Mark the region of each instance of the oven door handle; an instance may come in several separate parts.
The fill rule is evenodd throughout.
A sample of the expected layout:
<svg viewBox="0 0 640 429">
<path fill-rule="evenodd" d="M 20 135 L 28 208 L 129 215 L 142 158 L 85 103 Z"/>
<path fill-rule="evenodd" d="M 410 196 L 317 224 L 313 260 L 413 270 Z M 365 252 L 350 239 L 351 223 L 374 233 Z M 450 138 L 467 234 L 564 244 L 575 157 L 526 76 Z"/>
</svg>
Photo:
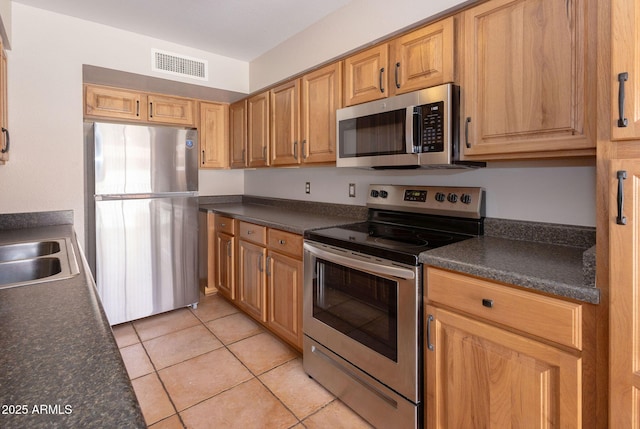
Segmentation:
<svg viewBox="0 0 640 429">
<path fill-rule="evenodd" d="M 315 256 L 323 259 L 329 262 L 332 262 L 351 268 L 367 271 L 375 274 L 392 276 L 404 279 L 415 279 L 416 275 L 414 271 L 409 269 L 377 262 L 370 262 L 356 259 L 319 248 L 309 243 L 305 242 L 303 246 L 306 251 Z"/>
</svg>

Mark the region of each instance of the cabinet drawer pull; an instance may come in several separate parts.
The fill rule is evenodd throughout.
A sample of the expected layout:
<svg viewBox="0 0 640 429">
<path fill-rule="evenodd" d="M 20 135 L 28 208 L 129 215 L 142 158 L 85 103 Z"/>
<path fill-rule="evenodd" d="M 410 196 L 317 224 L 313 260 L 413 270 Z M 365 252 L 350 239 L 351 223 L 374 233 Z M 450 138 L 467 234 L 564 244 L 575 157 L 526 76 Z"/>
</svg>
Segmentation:
<svg viewBox="0 0 640 429">
<path fill-rule="evenodd" d="M 628 126 L 628 119 L 624 117 L 624 112 L 625 90 L 625 83 L 628 79 L 628 72 L 618 73 L 619 91 L 618 96 L 619 118 L 617 124 L 618 127 L 622 128 Z"/>
<path fill-rule="evenodd" d="M 482 305 L 485 307 L 489 308 L 493 308 L 493 300 L 491 299 L 482 299 Z"/>
<path fill-rule="evenodd" d="M 6 138 L 5 140 L 6 142 L 3 149 L 1 151 L 0 149 L 0 153 L 6 153 L 9 151 L 10 147 L 10 137 L 8 129 L 7 129 L 3 127 L 1 128 L 1 132 L 5 134 Z"/>
<path fill-rule="evenodd" d="M 433 315 L 428 315 L 427 322 L 427 330 L 426 334 L 427 338 L 426 340 L 427 342 L 427 346 L 428 350 L 433 351 L 434 351 L 434 347 L 432 343 L 431 342 L 431 323 L 434 319 Z"/>
<path fill-rule="evenodd" d="M 623 180 L 625 180 L 627 176 L 626 171 L 622 170 L 617 172 L 618 187 L 617 192 L 617 212 L 616 223 L 619 225 L 626 225 L 627 221 L 626 218 L 623 214 L 624 209 L 623 207 L 624 203 L 623 184 Z"/>
<path fill-rule="evenodd" d="M 205 154 L 205 150 L 202 150 L 202 164 L 205 165 L 205 158 L 206 160 Z"/>
<path fill-rule="evenodd" d="M 282 239 L 280 239 L 279 242 L 280 245 L 285 245 L 286 243 L 286 241 Z"/>
<path fill-rule="evenodd" d="M 225 227 L 226 225 L 226 223 L 221 223 L 220 222 L 219 227 Z"/>
<path fill-rule="evenodd" d="M 379 82 L 380 92 L 384 94 L 385 90 L 383 82 L 383 78 L 385 69 L 383 68 L 381 68 L 379 74 Z"/>
<path fill-rule="evenodd" d="M 140 115 L 140 101 L 138 100 L 136 100 L 136 116 L 139 117 Z"/>
<path fill-rule="evenodd" d="M 149 104 L 149 117 L 152 118 L 153 118 L 153 104 L 151 101 Z"/>
<path fill-rule="evenodd" d="M 400 62 L 397 62 L 395 66 L 395 85 L 398 90 L 401 86 L 399 80 L 399 76 Z"/>
<path fill-rule="evenodd" d="M 298 142 L 296 141 L 294 141 L 293 148 L 293 156 L 296 161 L 298 160 Z"/>
<path fill-rule="evenodd" d="M 247 233 L 247 235 L 250 235 L 254 233 L 254 231 L 252 230 L 248 230 Z"/>
<path fill-rule="evenodd" d="M 465 144 L 467 148 L 471 148 L 471 144 L 469 140 L 469 124 L 471 121 L 471 117 L 467 117 L 465 123 Z"/>
</svg>

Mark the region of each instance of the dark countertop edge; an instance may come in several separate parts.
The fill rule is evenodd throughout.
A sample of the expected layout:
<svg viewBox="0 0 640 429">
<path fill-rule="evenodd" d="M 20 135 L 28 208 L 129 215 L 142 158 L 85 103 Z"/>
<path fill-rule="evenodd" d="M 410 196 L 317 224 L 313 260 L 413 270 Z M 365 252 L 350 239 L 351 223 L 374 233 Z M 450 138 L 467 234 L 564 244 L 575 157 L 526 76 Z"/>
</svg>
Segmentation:
<svg viewBox="0 0 640 429">
<path fill-rule="evenodd" d="M 73 225 L 73 210 L 61 210 L 59 211 L 36 212 L 22 213 L 14 213 L 0 214 L 0 231 L 7 230 L 41 227 L 61 225 Z"/>
<path fill-rule="evenodd" d="M 47 212 L 37 213 L 33 216 L 28 216 L 30 225 L 33 219 L 45 219 L 45 225 L 19 226 L 15 229 L 0 230 L 0 242 L 4 237 L 13 242 L 17 236 L 30 241 L 54 238 L 71 238 L 80 273 L 70 278 L 0 290 L 0 295 L 6 293 L 13 296 L 11 309 L 15 308 L 15 297 L 36 295 L 46 301 L 52 299 L 42 295 L 50 291 L 59 298 L 61 291 L 72 296 L 78 296 L 79 302 L 89 304 L 84 308 L 79 308 L 71 302 L 68 309 L 56 308 L 56 314 L 66 311 L 73 315 L 83 312 L 94 316 L 90 323 L 81 323 L 85 326 L 94 325 L 96 330 L 90 337 L 84 336 L 81 341 L 70 339 L 62 345 L 64 356 L 48 351 L 37 356 L 42 360 L 29 363 L 41 367 L 69 365 L 67 355 L 82 349 L 92 353 L 90 360 L 95 362 L 100 368 L 112 368 L 110 372 L 101 374 L 104 380 L 95 380 L 100 376 L 93 372 L 89 384 L 103 386 L 99 389 L 91 389 L 90 393 L 82 391 L 82 384 L 87 382 L 86 378 L 73 380 L 78 374 L 77 370 L 72 370 L 65 375 L 73 379 L 70 389 L 53 392 L 43 392 L 44 385 L 40 379 L 30 381 L 37 387 L 25 390 L 24 386 L 30 382 L 21 374 L 18 392 L 32 400 L 36 399 L 32 405 L 49 404 L 57 406 L 64 405 L 55 402 L 58 397 L 72 398 L 77 395 L 100 401 L 102 413 L 90 407 L 68 413 L 11 415 L 0 415 L 0 426 L 7 428 L 27 426 L 37 428 L 73 424 L 88 428 L 108 426 L 134 428 L 145 428 L 146 424 L 138 401 L 107 318 L 102 306 L 84 254 L 78 243 L 72 221 L 59 223 L 55 219 L 66 219 L 71 210 L 65 213 L 54 212 L 50 218 Z M 11 391 L 9 368 L 5 368 L 0 377 L 4 398 L 14 398 L 15 392 Z M 66 333 L 68 327 L 66 318 L 60 326 L 46 325 L 47 332 Z M 28 305 L 37 305 L 31 301 L 17 306 L 16 315 L 23 314 Z M 50 342 L 53 337 L 42 331 L 40 341 Z M 47 318 L 46 309 L 37 308 L 41 315 Z M 22 331 L 21 335 L 39 335 L 28 331 Z M 59 371 L 51 371 L 52 377 L 60 377 Z M 31 353 L 25 361 L 36 359 L 35 355 Z M 0 331 L 7 329 L 6 325 L 0 324 Z M 13 317 L 5 311 L 3 317 Z M 36 323 L 26 323 L 31 329 Z M 57 385 L 56 389 L 62 389 L 64 385 Z M 106 415 L 104 406 L 110 410 Z M 26 398 L 15 398 L 18 402 Z M 53 224 L 46 224 L 53 218 Z M 0 361 L 7 362 L 0 355 Z M 55 349 L 60 344 L 52 344 Z M 7 215 L 0 215 L 1 220 Z"/>
</svg>

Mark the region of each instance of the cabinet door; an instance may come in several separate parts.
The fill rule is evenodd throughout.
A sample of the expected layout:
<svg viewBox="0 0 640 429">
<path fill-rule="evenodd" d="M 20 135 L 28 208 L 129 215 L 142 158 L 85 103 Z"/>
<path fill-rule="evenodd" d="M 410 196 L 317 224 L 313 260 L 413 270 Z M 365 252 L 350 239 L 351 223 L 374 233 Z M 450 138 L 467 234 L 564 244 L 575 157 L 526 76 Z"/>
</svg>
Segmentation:
<svg viewBox="0 0 640 429">
<path fill-rule="evenodd" d="M 231 155 L 230 164 L 231 168 L 245 168 L 247 164 L 247 100 L 242 100 L 230 105 L 229 121 L 230 123 L 229 127 L 230 135 Z"/>
<path fill-rule="evenodd" d="M 247 163 L 248 167 L 269 166 L 269 131 L 270 127 L 269 104 L 269 92 L 264 92 L 248 99 L 247 106 L 247 126 L 248 132 L 247 139 Z"/>
<path fill-rule="evenodd" d="M 268 273 L 268 301 L 269 305 L 268 318 L 268 325 L 271 330 L 284 339 L 301 350 L 302 344 L 302 260 L 291 258 L 276 252 L 269 251 L 267 275 Z"/>
<path fill-rule="evenodd" d="M 238 304 L 243 310 L 256 319 L 266 323 L 267 319 L 266 284 L 266 248 L 241 240 L 238 243 L 238 264 L 239 268 L 238 277 L 238 292 L 237 296 Z"/>
<path fill-rule="evenodd" d="M 234 237 L 217 231 L 216 236 L 216 247 L 215 252 L 216 262 L 216 287 L 223 295 L 232 300 L 236 299 L 235 276 L 235 258 Z"/>
<path fill-rule="evenodd" d="M 433 316 L 433 320 L 427 326 L 425 398 L 427 426 L 432 429 L 441 428 L 501 428 L 516 427 L 539 428 L 581 428 L 581 358 L 553 347 L 445 310 L 427 306 L 426 317 Z M 428 350 L 429 342 L 433 345 L 433 351 Z"/>
<path fill-rule="evenodd" d="M 612 160 L 610 170 L 609 250 L 610 318 L 609 330 L 610 334 L 609 362 L 610 366 L 610 406 L 609 415 L 611 428 L 625 428 L 636 427 L 640 421 L 640 369 L 637 364 L 640 360 L 640 350 L 637 345 L 640 322 L 640 302 L 638 298 L 640 291 L 640 274 L 637 268 L 640 264 L 640 220 L 637 215 L 640 208 L 640 159 L 627 159 L 625 160 Z M 616 195 L 623 198 L 620 213 L 616 201 Z M 618 172 L 625 172 L 627 179 L 618 178 Z M 620 217 L 624 217 L 624 221 L 617 222 Z M 622 186 L 619 192 L 619 180 Z"/>
<path fill-rule="evenodd" d="M 9 153 L 10 147 L 8 125 L 7 84 L 7 59 L 5 49 L 0 41 L 0 115 L 2 136 L 0 139 L 0 165 L 9 160 Z"/>
<path fill-rule="evenodd" d="M 462 146 L 464 155 L 486 159 L 595 154 L 595 143 L 596 84 L 595 80 L 596 58 L 593 31 L 587 31 L 593 23 L 595 7 L 590 0 L 549 1 L 545 0 L 492 0 L 464 12 L 464 75 L 461 89 L 464 106 L 462 118 Z"/>
<path fill-rule="evenodd" d="M 342 107 L 342 62 L 337 62 L 302 76 L 302 111 L 301 116 L 302 138 L 301 157 L 304 164 L 316 163 L 328 163 L 336 161 L 336 110 Z"/>
<path fill-rule="evenodd" d="M 453 82 L 454 78 L 454 18 L 450 17 L 395 39 L 391 44 L 393 62 L 389 65 L 394 71 L 389 73 L 390 82 L 389 86 L 392 93 L 400 94 L 448 82 Z"/>
<path fill-rule="evenodd" d="M 153 122 L 189 126 L 194 126 L 195 122 L 195 105 L 193 100 L 184 98 L 164 96 L 160 95 L 148 95 L 148 121 Z"/>
<path fill-rule="evenodd" d="M 300 111 L 300 79 L 294 79 L 270 90 L 270 102 L 271 124 L 270 145 L 271 149 L 270 160 L 270 166 L 300 164 L 300 123 L 299 119 Z"/>
<path fill-rule="evenodd" d="M 200 225 L 205 224 L 204 235 L 201 231 L 200 236 L 201 237 L 199 245 L 202 246 L 200 250 L 205 257 L 200 268 L 201 288 L 204 294 L 213 294 L 216 290 L 216 274 L 217 270 L 216 265 L 217 261 L 216 254 L 216 236 L 214 216 L 213 212 L 199 212 L 199 216 L 204 217 L 200 222 Z M 203 282 L 203 277 L 205 277 Z"/>
<path fill-rule="evenodd" d="M 229 107 L 225 104 L 211 103 L 200 102 L 200 109 L 199 143 L 200 147 L 200 168 L 226 168 L 229 166 L 228 111 Z"/>
<path fill-rule="evenodd" d="M 85 85 L 85 116 L 133 121 L 142 121 L 146 120 L 146 96 L 138 92 L 114 88 L 90 85 Z"/>
<path fill-rule="evenodd" d="M 612 28 L 611 51 L 612 69 L 611 89 L 612 103 L 612 139 L 616 140 L 623 139 L 640 139 L 640 41 L 639 37 L 640 31 L 640 2 L 633 0 L 612 0 L 611 16 Z"/>
<path fill-rule="evenodd" d="M 380 99 L 387 97 L 389 92 L 387 86 L 388 72 L 388 44 L 383 44 L 354 55 L 344 60 L 345 74 L 345 105 L 349 106 L 369 101 Z"/>
</svg>

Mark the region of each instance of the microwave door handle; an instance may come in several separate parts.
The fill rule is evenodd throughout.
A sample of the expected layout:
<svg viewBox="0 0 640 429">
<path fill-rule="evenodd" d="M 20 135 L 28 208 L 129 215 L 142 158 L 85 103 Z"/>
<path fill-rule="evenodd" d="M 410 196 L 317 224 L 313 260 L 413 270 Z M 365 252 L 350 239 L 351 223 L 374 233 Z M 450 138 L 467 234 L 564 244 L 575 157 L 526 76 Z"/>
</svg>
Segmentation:
<svg viewBox="0 0 640 429">
<path fill-rule="evenodd" d="M 415 144 L 419 141 L 418 130 L 418 123 L 419 125 L 418 115 L 415 106 L 409 106 L 406 108 L 405 129 L 406 153 L 410 154 L 418 152 Z"/>
</svg>

